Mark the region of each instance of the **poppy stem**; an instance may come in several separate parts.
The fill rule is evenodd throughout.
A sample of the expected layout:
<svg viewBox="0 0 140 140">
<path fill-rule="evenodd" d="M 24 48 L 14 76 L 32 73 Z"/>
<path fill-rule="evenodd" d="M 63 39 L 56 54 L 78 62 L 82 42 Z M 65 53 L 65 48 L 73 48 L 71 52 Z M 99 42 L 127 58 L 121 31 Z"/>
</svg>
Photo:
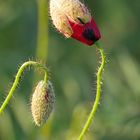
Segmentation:
<svg viewBox="0 0 140 140">
<path fill-rule="evenodd" d="M 46 63 L 48 54 L 48 29 L 49 31 L 48 26 L 48 4 L 46 0 L 36 0 L 37 2 L 37 17 L 38 21 L 37 34 L 37 42 L 36 53 L 36 57 L 37 59 L 43 61 L 41 62 Z"/>
<path fill-rule="evenodd" d="M 95 101 L 93 102 L 93 106 L 91 111 L 85 124 L 77 140 L 82 140 L 85 134 L 88 130 L 92 122 L 95 117 L 95 114 L 97 110 L 99 103 L 100 105 L 101 90 L 101 86 L 102 82 L 101 84 L 102 76 L 103 72 L 106 61 L 106 56 L 103 49 L 98 45 L 97 44 L 97 49 L 99 50 L 101 57 L 101 64 L 98 70 L 97 75 L 97 79 L 96 94 Z"/>
<path fill-rule="evenodd" d="M 22 64 L 22 65 L 19 69 L 17 73 L 13 84 L 6 98 L 2 104 L 0 108 L 0 115 L 2 113 L 9 102 L 11 98 L 19 83 L 23 73 L 24 73 L 25 69 L 31 66 L 32 66 L 42 69 L 40 70 L 44 70 L 45 74 L 44 79 L 45 82 L 48 81 L 48 72 L 47 67 L 46 67 L 40 63 L 33 61 L 28 61 Z"/>
</svg>

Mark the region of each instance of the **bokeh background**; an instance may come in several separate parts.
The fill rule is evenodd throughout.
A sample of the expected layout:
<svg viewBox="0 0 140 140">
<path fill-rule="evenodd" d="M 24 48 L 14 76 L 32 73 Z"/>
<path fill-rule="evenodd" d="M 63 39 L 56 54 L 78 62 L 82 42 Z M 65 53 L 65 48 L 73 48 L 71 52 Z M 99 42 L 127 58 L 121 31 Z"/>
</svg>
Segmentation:
<svg viewBox="0 0 140 140">
<path fill-rule="evenodd" d="M 87 47 L 80 43 L 72 39 L 66 39 L 56 32 L 52 25 L 50 18 L 49 17 L 48 30 L 42 25 L 44 33 L 40 33 L 44 36 L 44 42 L 48 43 L 48 47 L 44 45 L 44 49 L 36 49 L 42 47 L 38 40 L 39 17 L 39 11 L 38 4 L 41 2 L 48 3 L 47 1 L 41 0 L 37 2 L 36 0 L 0 0 L 0 102 L 1 104 L 7 94 L 19 66 L 25 61 L 31 59 L 36 60 L 38 54 L 47 54 L 46 58 L 46 62 L 51 72 L 51 79 L 53 83 L 56 95 L 56 101 L 55 108 L 52 115 L 48 120 L 46 124 L 39 128 L 34 125 L 31 115 L 30 108 L 30 98 L 37 81 L 34 79 L 39 73 L 31 71 L 26 72 L 10 103 L 3 113 L 0 117 L 0 140 L 76 140 L 87 118 L 92 106 L 92 103 L 95 97 L 96 77 L 96 73 L 99 62 L 99 55 L 95 47 Z M 139 0 L 130 1 L 132 0 L 102 0 L 98 1 L 94 0 L 84 1 L 91 10 L 97 23 L 100 28 L 102 35 L 101 43 L 106 52 L 108 59 L 108 63 L 106 66 L 103 79 L 102 98 L 94 122 L 85 137 L 84 140 L 140 140 L 140 37 L 140 13 L 140 4 Z M 48 14 L 46 9 L 46 20 L 48 15 Z M 42 78 L 42 75 L 40 74 L 40 79 Z"/>
</svg>

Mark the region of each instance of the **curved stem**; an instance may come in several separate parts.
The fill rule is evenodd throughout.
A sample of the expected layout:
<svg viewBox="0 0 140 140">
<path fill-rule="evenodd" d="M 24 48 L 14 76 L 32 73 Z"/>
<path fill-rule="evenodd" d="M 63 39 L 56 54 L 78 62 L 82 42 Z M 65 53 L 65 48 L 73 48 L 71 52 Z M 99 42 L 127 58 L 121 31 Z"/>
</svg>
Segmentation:
<svg viewBox="0 0 140 140">
<path fill-rule="evenodd" d="M 13 84 L 9 92 L 9 93 L 3 103 L 0 108 L 0 115 L 2 113 L 6 106 L 9 102 L 13 94 L 19 83 L 21 77 L 26 68 L 30 66 L 33 66 L 44 70 L 45 74 L 44 79 L 46 82 L 48 79 L 48 72 L 46 67 L 41 64 L 37 62 L 31 61 L 27 61 L 29 62 L 25 62 L 19 69 L 17 73 Z"/>
<path fill-rule="evenodd" d="M 106 62 L 106 57 L 103 49 L 97 46 L 97 47 L 99 50 L 101 57 L 101 64 L 98 70 L 97 75 L 97 83 L 96 92 L 96 96 L 95 100 L 93 104 L 93 106 L 88 118 L 86 123 L 85 124 L 85 125 L 80 134 L 78 140 L 82 140 L 85 134 L 89 128 L 91 124 L 93 119 L 94 119 L 96 111 L 97 111 L 98 106 L 100 102 L 101 90 L 101 82 L 103 70 Z"/>
</svg>

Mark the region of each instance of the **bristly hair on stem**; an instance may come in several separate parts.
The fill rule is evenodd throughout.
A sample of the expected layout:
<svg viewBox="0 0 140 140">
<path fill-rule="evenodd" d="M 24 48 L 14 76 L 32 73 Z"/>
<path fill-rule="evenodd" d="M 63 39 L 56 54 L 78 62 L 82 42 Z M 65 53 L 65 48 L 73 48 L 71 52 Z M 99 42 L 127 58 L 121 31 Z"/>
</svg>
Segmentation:
<svg viewBox="0 0 140 140">
<path fill-rule="evenodd" d="M 103 49 L 97 44 L 96 45 L 98 50 L 99 50 L 101 57 L 101 64 L 97 72 L 97 79 L 96 83 L 97 81 L 96 90 L 96 94 L 95 101 L 93 103 L 92 109 L 84 126 L 77 140 L 82 140 L 84 136 L 88 130 L 92 122 L 95 117 L 95 114 L 97 110 L 98 106 L 100 102 L 101 92 L 101 84 L 102 76 L 106 61 L 106 56 Z"/>
<path fill-rule="evenodd" d="M 46 67 L 40 63 L 39 62 L 31 61 L 26 61 L 28 62 L 23 63 L 20 68 L 19 68 L 14 81 L 12 86 L 6 98 L 2 104 L 0 108 L 0 115 L 4 110 L 5 108 L 8 104 L 11 98 L 19 83 L 20 79 L 24 72 L 28 67 L 33 66 L 39 68 L 45 72 L 44 80 L 45 82 L 48 81 L 48 71 L 47 67 Z"/>
</svg>

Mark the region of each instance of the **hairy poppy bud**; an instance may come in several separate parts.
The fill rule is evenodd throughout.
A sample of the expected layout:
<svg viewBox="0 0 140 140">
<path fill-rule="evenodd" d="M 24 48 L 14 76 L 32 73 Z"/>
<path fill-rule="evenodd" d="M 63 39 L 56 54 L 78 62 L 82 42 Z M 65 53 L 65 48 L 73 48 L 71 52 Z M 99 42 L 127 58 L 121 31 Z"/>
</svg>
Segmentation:
<svg viewBox="0 0 140 140">
<path fill-rule="evenodd" d="M 53 88 L 51 83 L 49 80 L 47 83 L 43 81 L 40 81 L 36 87 L 36 88 L 33 94 L 31 104 L 31 110 L 32 114 L 35 124 L 39 126 L 45 122 L 48 118 L 53 109 L 55 100 L 55 97 Z"/>
<path fill-rule="evenodd" d="M 59 32 L 60 32 L 65 36 L 68 38 L 71 37 L 83 43 L 88 45 L 92 45 L 95 42 L 100 39 L 101 36 L 98 28 L 95 22 L 86 6 L 78 0 L 50 0 L 50 13 L 53 23 Z"/>
</svg>

